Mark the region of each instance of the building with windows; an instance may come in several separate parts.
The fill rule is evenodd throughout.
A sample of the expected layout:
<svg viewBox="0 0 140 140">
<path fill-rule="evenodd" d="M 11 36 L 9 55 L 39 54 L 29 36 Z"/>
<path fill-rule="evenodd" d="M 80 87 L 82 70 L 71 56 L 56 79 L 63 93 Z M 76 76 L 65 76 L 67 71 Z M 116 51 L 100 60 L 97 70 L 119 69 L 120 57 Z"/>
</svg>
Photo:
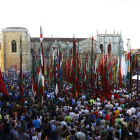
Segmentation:
<svg viewBox="0 0 140 140">
<path fill-rule="evenodd" d="M 22 45 L 21 43 L 22 51 L 22 55 L 23 67 L 24 71 L 27 70 L 27 71 L 32 70 L 32 64 L 34 56 L 34 52 L 36 52 L 38 60 L 39 62 L 40 60 L 40 38 L 34 38 L 29 36 L 28 31 L 26 28 L 20 27 L 8 27 L 4 29 L 2 29 L 0 36 L 0 67 L 2 71 L 7 71 L 11 66 L 15 66 L 17 71 L 20 69 L 20 38 L 22 38 Z M 98 34 L 98 32 L 95 38 L 93 47 L 94 53 L 96 48 L 97 55 L 98 53 L 97 58 L 101 57 L 100 56 L 101 50 L 103 54 L 107 54 L 111 52 L 108 51 L 112 51 L 113 55 L 117 55 L 122 53 L 124 52 L 123 43 L 123 42 L 121 34 L 106 34 L 108 33 L 102 34 Z M 66 55 L 68 55 L 69 49 L 70 51 L 73 47 L 73 38 L 44 38 L 43 41 L 44 55 L 45 59 L 49 58 L 50 52 L 51 40 L 52 44 L 54 53 L 56 53 L 59 48 Z M 76 44 L 78 49 L 78 53 L 84 58 L 86 53 L 91 51 L 91 39 L 89 38 L 76 38 Z M 111 45 L 110 47 L 110 43 L 111 41 Z"/>
<path fill-rule="evenodd" d="M 105 34 L 98 34 L 98 33 L 97 31 L 96 39 L 100 48 L 102 51 L 102 53 L 106 55 L 106 54 L 111 53 L 115 56 L 120 55 L 120 56 L 124 53 L 124 49 L 122 36 L 121 31 L 119 35 L 117 31 L 117 34 L 115 34 L 115 30 L 113 34 L 107 34 L 107 31 L 105 31 Z"/>
</svg>

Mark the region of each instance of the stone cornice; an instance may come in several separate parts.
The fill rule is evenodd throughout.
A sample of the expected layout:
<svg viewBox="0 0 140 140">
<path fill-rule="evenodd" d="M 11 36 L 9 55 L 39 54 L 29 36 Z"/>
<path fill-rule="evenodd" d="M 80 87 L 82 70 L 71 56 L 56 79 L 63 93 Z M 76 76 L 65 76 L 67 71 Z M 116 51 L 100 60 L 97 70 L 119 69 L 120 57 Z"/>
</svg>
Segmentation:
<svg viewBox="0 0 140 140">
<path fill-rule="evenodd" d="M 105 37 L 103 36 L 108 37 L 122 37 L 122 35 L 120 34 L 99 34 L 95 36 Z"/>
<path fill-rule="evenodd" d="M 2 29 L 2 32 L 29 32 L 25 29 Z"/>
</svg>

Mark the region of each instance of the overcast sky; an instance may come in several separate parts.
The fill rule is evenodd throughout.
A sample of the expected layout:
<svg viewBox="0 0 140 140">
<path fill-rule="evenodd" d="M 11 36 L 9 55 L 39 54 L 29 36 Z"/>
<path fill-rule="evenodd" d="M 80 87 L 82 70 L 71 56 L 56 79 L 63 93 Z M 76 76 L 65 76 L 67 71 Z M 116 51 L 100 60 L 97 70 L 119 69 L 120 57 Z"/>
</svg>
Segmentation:
<svg viewBox="0 0 140 140">
<path fill-rule="evenodd" d="M 131 41 L 130 44 L 133 49 L 140 48 L 140 44 L 139 42 L 140 38 L 139 33 L 140 35 L 140 0 L 0 0 L 0 29 L 8 27 L 26 27 L 30 33 L 31 37 L 40 37 L 40 22 L 43 30 L 44 37 L 51 37 L 51 34 L 53 34 L 53 37 L 73 37 L 73 33 L 77 37 L 84 37 L 88 38 L 91 35 L 95 36 L 98 28 L 98 33 L 105 33 L 105 28 L 107 31 L 107 33 L 113 33 L 113 31 L 120 33 L 121 29 L 123 38 L 124 42 L 124 46 L 126 50 L 126 39 L 130 37 Z"/>
</svg>

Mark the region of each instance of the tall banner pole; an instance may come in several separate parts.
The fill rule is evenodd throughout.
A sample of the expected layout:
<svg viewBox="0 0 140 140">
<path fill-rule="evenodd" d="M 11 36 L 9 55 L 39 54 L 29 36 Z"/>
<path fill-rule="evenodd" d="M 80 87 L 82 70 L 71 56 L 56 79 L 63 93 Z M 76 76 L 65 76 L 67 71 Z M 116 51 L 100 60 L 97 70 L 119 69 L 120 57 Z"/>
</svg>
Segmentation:
<svg viewBox="0 0 140 140">
<path fill-rule="evenodd" d="M 138 94 L 139 82 L 139 56 L 138 54 L 138 59 L 137 64 L 138 62 L 137 69 L 137 94 Z"/>
<path fill-rule="evenodd" d="M 91 54 L 91 95 L 93 91 L 93 74 L 92 70 L 93 66 L 93 41 L 94 39 L 92 35 L 92 41 Z"/>
</svg>

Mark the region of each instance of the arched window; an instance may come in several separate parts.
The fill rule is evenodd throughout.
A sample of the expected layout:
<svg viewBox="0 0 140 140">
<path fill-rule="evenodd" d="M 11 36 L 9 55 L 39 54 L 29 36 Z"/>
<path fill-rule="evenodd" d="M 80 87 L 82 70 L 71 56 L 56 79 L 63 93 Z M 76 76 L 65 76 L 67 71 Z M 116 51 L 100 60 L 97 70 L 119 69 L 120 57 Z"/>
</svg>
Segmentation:
<svg viewBox="0 0 140 140">
<path fill-rule="evenodd" d="M 111 45 L 109 43 L 108 48 L 108 54 L 112 53 L 111 52 Z"/>
<path fill-rule="evenodd" d="M 31 49 L 31 53 L 33 53 L 33 49 Z"/>
<path fill-rule="evenodd" d="M 16 41 L 14 39 L 11 44 L 12 48 L 12 53 L 16 53 L 17 52 L 17 48 Z"/>
</svg>

